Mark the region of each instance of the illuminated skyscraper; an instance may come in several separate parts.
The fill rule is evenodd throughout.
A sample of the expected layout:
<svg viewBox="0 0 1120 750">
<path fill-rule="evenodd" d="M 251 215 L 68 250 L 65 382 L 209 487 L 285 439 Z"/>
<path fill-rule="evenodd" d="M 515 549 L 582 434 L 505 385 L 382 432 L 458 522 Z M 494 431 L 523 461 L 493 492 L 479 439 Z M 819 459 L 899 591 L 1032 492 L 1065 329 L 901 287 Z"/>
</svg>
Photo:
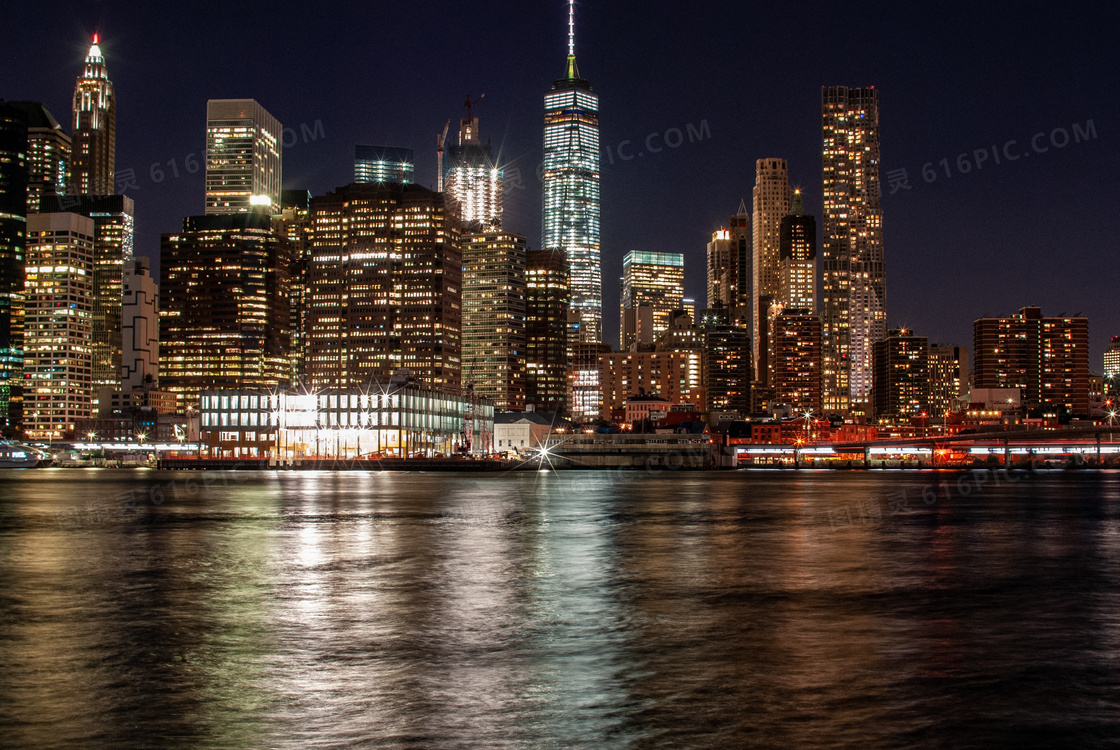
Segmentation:
<svg viewBox="0 0 1120 750">
<path fill-rule="evenodd" d="M 668 329 L 672 311 L 682 309 L 684 290 L 684 256 L 680 253 L 641 251 L 631 250 L 624 256 L 620 312 L 625 319 L 625 311 L 648 307 L 652 309 L 654 339 Z M 633 343 L 636 331 L 626 329 L 625 324 L 620 331 L 620 349 L 625 350 Z"/>
<path fill-rule="evenodd" d="M 414 168 L 414 153 L 412 149 L 383 146 L 355 145 L 354 183 L 392 182 L 405 184 L 413 182 Z"/>
<path fill-rule="evenodd" d="M 569 294 L 567 264 L 563 254 L 557 251 L 527 251 L 526 259 L 526 405 L 539 412 L 567 412 L 567 365 L 568 361 L 566 328 L 569 309 Z"/>
<path fill-rule="evenodd" d="M 265 207 L 273 213 L 279 213 L 282 175 L 282 128 L 280 123 L 254 99 L 231 99 L 227 100 L 208 100 L 207 107 L 205 186 L 206 193 L 205 214 L 247 213 L 251 207 Z"/>
<path fill-rule="evenodd" d="M 444 195 L 415 184 L 384 183 L 351 184 L 311 200 L 312 245 L 308 289 L 305 353 L 307 382 L 313 389 L 367 387 L 373 379 L 387 380 L 401 367 L 434 387 L 458 391 L 461 383 L 462 277 L 463 269 L 457 220 L 445 208 Z"/>
<path fill-rule="evenodd" d="M 930 389 L 929 407 L 931 416 L 941 416 L 954 407 L 953 401 L 968 390 L 968 348 L 952 345 L 930 344 L 928 358 Z"/>
<path fill-rule="evenodd" d="M 786 159 L 768 158 L 756 161 L 756 183 L 753 190 L 753 244 L 752 293 L 752 319 L 754 323 L 752 337 L 755 347 L 757 379 L 764 385 L 770 384 L 768 324 L 770 319 L 770 306 L 778 301 L 779 287 L 780 234 L 782 220 L 789 212 L 791 196 Z"/>
<path fill-rule="evenodd" d="M 290 356 L 291 366 L 291 383 L 296 386 L 304 381 L 306 374 L 306 361 L 307 321 L 309 301 L 308 277 L 310 272 L 311 250 L 310 192 L 306 190 L 283 190 L 281 197 L 281 213 L 273 216 L 273 229 L 279 241 L 287 243 L 291 266 L 289 294 L 289 325 L 291 336 Z"/>
<path fill-rule="evenodd" d="M 545 112 L 543 178 L 543 250 L 563 252 L 568 261 L 571 283 L 571 308 L 579 317 L 579 337 L 581 341 L 595 343 L 602 340 L 602 285 L 600 255 L 600 220 L 598 99 L 589 82 L 581 78 L 576 64 L 574 40 L 574 0 L 569 0 L 569 38 L 566 76 L 555 82 L 545 98 Z"/>
<path fill-rule="evenodd" d="M 875 418 L 881 420 L 904 421 L 916 416 L 929 415 L 930 380 L 928 338 L 914 335 L 909 329 L 894 329 L 884 338 L 877 340 L 873 346 L 874 377 L 872 391 L 872 405 Z"/>
<path fill-rule="evenodd" d="M 823 222 L 823 280 L 822 329 L 824 360 L 824 409 L 829 412 L 844 412 L 867 401 L 871 393 L 874 342 L 886 337 L 885 287 L 879 171 L 880 158 L 878 92 L 873 88 L 851 88 L 835 86 L 822 88 L 824 217 Z"/>
<path fill-rule="evenodd" d="M 26 112 L 28 120 L 28 144 L 27 151 L 28 185 L 27 212 L 32 213 L 40 212 L 40 202 L 43 197 L 66 195 L 71 148 L 71 139 L 45 106 L 37 102 L 22 101 L 8 103 Z"/>
<path fill-rule="evenodd" d="M 464 229 L 470 231 L 501 227 L 502 203 L 502 170 L 495 165 L 489 144 L 483 145 L 479 135 L 478 118 L 471 115 L 471 106 L 469 96 L 467 102 L 467 117 L 461 121 L 458 144 L 450 148 L 444 162 L 444 191 L 450 200 L 450 204 L 458 213 Z"/>
<path fill-rule="evenodd" d="M 287 244 L 277 240 L 272 230 L 270 217 L 264 210 L 237 214 L 186 217 L 182 232 L 162 236 L 160 279 L 160 386 L 180 395 L 182 407 L 198 403 L 199 393 L 204 389 L 265 387 L 289 384 L 289 307 L 288 296 L 290 265 Z"/>
<path fill-rule="evenodd" d="M 786 309 L 773 316 L 771 322 L 771 352 L 773 379 L 773 400 L 778 404 L 788 405 L 793 412 L 820 412 L 822 404 L 821 363 L 821 321 L 816 314 L 806 310 Z"/>
<path fill-rule="evenodd" d="M 1111 377 L 1114 381 L 1120 379 L 1120 336 L 1115 336 L 1111 338 L 1109 348 L 1104 352 L 1103 365 L 1103 372 L 1106 377 Z"/>
<path fill-rule="evenodd" d="M 83 73 L 77 80 L 73 100 L 73 129 L 71 159 L 71 172 L 68 189 L 71 194 L 85 194 L 108 195 L 115 193 L 115 159 L 116 117 L 115 94 L 107 73 L 107 68 L 95 34 L 85 62 Z"/>
<path fill-rule="evenodd" d="M 22 416 L 20 409 L 23 378 L 23 339 L 27 198 L 28 171 L 27 166 L 28 137 L 26 111 L 0 101 L 0 428 L 18 425 Z"/>
<path fill-rule="evenodd" d="M 813 216 L 805 214 L 799 189 L 795 190 L 789 214 L 782 219 L 780 238 L 779 287 L 777 302 L 781 307 L 816 313 L 816 223 Z"/>
<path fill-rule="evenodd" d="M 745 204 L 745 200 L 741 200 L 740 206 L 736 214 L 730 218 L 728 227 L 732 260 L 733 295 L 734 301 L 732 305 L 730 323 L 746 326 L 750 332 L 752 324 L 752 289 L 753 237 L 750 213 Z"/>
<path fill-rule="evenodd" d="M 721 228 L 712 234 L 712 239 L 707 246 L 707 308 L 729 310 L 734 306 L 736 297 L 734 254 L 729 229 Z"/>
<path fill-rule="evenodd" d="M 159 317 L 158 294 L 155 282 L 151 276 L 148 258 L 140 257 L 126 262 L 122 282 L 122 351 L 121 389 L 127 393 L 158 386 L 159 377 Z"/>
<path fill-rule="evenodd" d="M 118 386 L 120 381 L 122 346 L 121 310 L 122 298 L 122 277 L 124 264 L 133 259 L 134 243 L 134 201 L 127 196 L 113 195 L 80 195 L 48 198 L 41 205 L 42 212 L 71 212 L 93 219 L 95 226 L 95 239 L 92 276 L 92 353 L 94 408 L 101 386 Z"/>
<path fill-rule="evenodd" d="M 476 394 L 491 400 L 498 411 L 522 411 L 525 403 L 526 329 L 526 241 L 521 235 L 495 230 L 462 235 L 463 280 L 462 285 L 462 380 L 465 385 L 472 385 Z"/>
<path fill-rule="evenodd" d="M 23 425 L 28 437 L 35 439 L 60 439 L 80 421 L 91 417 L 92 388 L 91 321 L 92 275 L 95 235 L 94 220 L 72 213 L 51 213 L 28 216 L 28 245 L 26 275 L 26 290 Z"/>
</svg>

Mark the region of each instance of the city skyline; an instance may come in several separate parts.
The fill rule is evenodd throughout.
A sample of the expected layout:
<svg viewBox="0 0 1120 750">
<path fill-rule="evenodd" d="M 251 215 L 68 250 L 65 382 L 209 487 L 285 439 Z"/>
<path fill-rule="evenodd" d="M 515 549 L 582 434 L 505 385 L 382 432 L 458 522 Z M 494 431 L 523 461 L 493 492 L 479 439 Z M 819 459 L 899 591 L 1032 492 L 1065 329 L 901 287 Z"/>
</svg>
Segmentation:
<svg viewBox="0 0 1120 750">
<path fill-rule="evenodd" d="M 984 314 L 1009 314 L 1025 304 L 1086 314 L 1091 320 L 1091 360 L 1096 368 L 1120 321 L 1108 305 L 1104 280 L 1070 271 L 1041 285 L 1033 271 L 1070 235 L 1089 264 L 1107 263 L 1107 239 L 1116 222 L 1072 194 L 1109 195 L 1102 158 L 1114 105 L 1087 81 L 1060 88 L 1050 71 L 1059 61 L 1005 40 L 997 43 L 1003 57 L 984 58 L 981 70 L 1020 70 L 1024 86 L 1012 89 L 999 109 L 986 102 L 991 86 L 972 80 L 953 96 L 969 105 L 931 111 L 928 99 L 904 84 L 930 74 L 941 56 L 931 55 L 905 76 L 884 63 L 892 52 L 929 39 L 878 18 L 860 37 L 866 46 L 856 63 L 828 55 L 834 41 L 813 52 L 814 35 L 797 46 L 802 54 L 788 69 L 738 84 L 744 92 L 784 92 L 786 98 L 747 126 L 733 118 L 733 107 L 706 94 L 735 80 L 735 66 L 719 66 L 726 56 L 711 44 L 705 79 L 687 82 L 668 71 L 684 40 L 658 31 L 664 54 L 640 56 L 652 67 L 640 72 L 602 48 L 616 34 L 625 11 L 588 2 L 580 5 L 581 67 L 594 71 L 596 92 L 613 102 L 603 121 L 603 204 L 603 267 L 608 280 L 620 268 L 622 255 L 633 248 L 686 253 L 686 296 L 703 299 L 703 247 L 733 207 L 750 193 L 749 163 L 771 154 L 789 159 L 791 185 L 803 188 L 807 213 L 820 217 L 819 134 L 814 132 L 820 86 L 837 82 L 876 86 L 885 96 L 882 169 L 886 246 L 892 292 L 887 326 L 911 326 L 935 340 L 967 343 L 972 320 Z M 495 54 L 482 50 L 468 81 L 456 73 L 421 91 L 379 85 L 375 98 L 394 113 L 372 121 L 361 103 L 336 96 L 344 84 L 327 81 L 322 93 L 278 106 L 276 98 L 286 85 L 263 76 L 257 65 L 224 64 L 208 75 L 207 54 L 234 64 L 241 53 L 195 46 L 181 49 L 177 40 L 154 46 L 132 30 L 165 17 L 151 9 L 127 19 L 110 5 L 92 15 L 78 5 L 63 15 L 67 29 L 33 9 L 5 8 L 4 14 L 29 29 L 29 41 L 58 51 L 56 63 L 38 69 L 14 58 L 10 99 L 42 100 L 55 115 L 66 112 L 92 33 L 97 32 L 117 90 L 130 113 L 119 113 L 117 171 L 132 167 L 138 187 L 123 191 L 137 200 L 137 253 L 158 260 L 158 235 L 176 230 L 183 216 L 193 212 L 202 175 L 185 172 L 184 157 L 202 152 L 199 123 L 206 98 L 245 95 L 267 103 L 287 128 L 286 186 L 321 193 L 349 182 L 354 143 L 388 142 L 416 148 L 418 183 L 434 185 L 435 157 L 430 133 L 455 112 L 465 90 L 486 90 L 482 111 L 501 150 L 520 171 L 523 189 L 507 190 L 505 226 L 528 237 L 534 250 L 539 218 L 539 90 L 555 77 L 565 3 L 550 9 L 510 9 L 482 41 L 534 23 L 532 36 L 542 49 L 515 72 L 499 65 Z M 163 87 L 143 69 L 165 49 L 183 61 L 168 83 L 188 92 L 140 117 L 143 102 L 156 100 Z M 1000 270 L 1001 284 L 992 285 L 979 273 L 961 273 L 979 252 Z M 1091 120 L 1091 136 L 1060 149 L 1050 143 L 1051 131 L 1072 135 L 1074 123 L 1085 130 Z M 725 32 L 710 23 L 721 12 L 705 8 L 685 21 L 686 28 L 711 28 L 718 38 Z M 1063 211 L 1053 212 L 1040 199 L 1041 185 L 1060 186 Z M 1010 152 L 1032 156 L 994 162 L 991 141 L 1001 151 L 1014 139 Z M 636 100 L 657 101 L 656 88 L 672 94 L 665 107 L 635 107 Z M 893 188 L 888 173 L 905 167 L 910 188 Z M 1003 22 L 987 11 L 977 14 L 977 30 Z M 617 310 L 616 288 L 604 284 L 604 307 Z M 614 315 L 606 315 L 603 340 L 616 341 Z M 1051 33 L 1066 39 L 1075 25 L 1060 19 Z M 967 174 L 960 169 L 956 155 L 967 152 L 973 165 Z M 1031 138 L 1041 131 L 1047 152 L 1031 150 Z M 391 17 L 408 30 L 410 14 L 395 9 Z M 406 30 L 395 47 L 413 42 L 420 31 Z M 989 155 L 980 169 L 972 153 L 986 146 Z M 444 54 L 457 55 L 467 45 L 456 40 Z M 165 178 L 155 183 L 150 165 L 158 164 Z M 934 181 L 922 176 L 926 162 L 936 170 Z M 697 190 L 686 174 L 705 175 Z M 673 127 L 685 135 L 683 145 L 671 150 L 677 136 Z M 307 31 L 312 42 L 325 31 L 317 26 Z M 154 121 L 159 138 L 141 132 Z M 1109 53 L 1097 49 L 1083 53 L 1093 59 Z M 704 136 L 690 142 L 688 125 Z M 307 88 L 303 72 L 291 85 Z M 1039 22 L 1019 19 L 1020 30 Z M 188 16 L 185 31 L 198 27 Z"/>
</svg>

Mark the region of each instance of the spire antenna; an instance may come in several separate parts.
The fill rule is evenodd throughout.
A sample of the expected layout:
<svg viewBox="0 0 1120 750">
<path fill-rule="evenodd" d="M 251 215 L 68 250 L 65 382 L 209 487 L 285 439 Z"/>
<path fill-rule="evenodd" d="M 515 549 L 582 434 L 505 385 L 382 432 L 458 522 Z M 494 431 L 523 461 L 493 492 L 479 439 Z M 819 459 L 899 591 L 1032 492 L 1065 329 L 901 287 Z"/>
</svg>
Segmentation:
<svg viewBox="0 0 1120 750">
<path fill-rule="evenodd" d="M 575 34 L 574 11 L 574 0 L 569 0 L 569 19 L 568 24 L 569 28 L 568 35 L 568 55 L 573 58 L 575 54 Z"/>
</svg>

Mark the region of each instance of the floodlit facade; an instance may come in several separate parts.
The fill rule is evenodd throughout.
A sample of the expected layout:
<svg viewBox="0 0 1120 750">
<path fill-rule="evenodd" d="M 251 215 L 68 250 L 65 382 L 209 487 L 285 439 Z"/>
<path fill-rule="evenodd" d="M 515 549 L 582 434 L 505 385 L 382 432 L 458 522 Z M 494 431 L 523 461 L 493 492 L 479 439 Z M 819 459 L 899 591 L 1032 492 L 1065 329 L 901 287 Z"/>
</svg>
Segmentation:
<svg viewBox="0 0 1120 750">
<path fill-rule="evenodd" d="M 464 234 L 462 242 L 463 281 L 462 286 L 462 379 L 465 386 L 473 386 L 474 393 L 491 400 L 498 411 L 521 411 L 525 403 L 526 333 L 526 242 L 523 236 L 498 230 Z"/>
<path fill-rule="evenodd" d="M 28 218 L 26 285 L 23 427 L 29 439 L 56 440 L 73 430 L 77 423 L 92 416 L 92 286 L 95 228 L 93 220 L 73 213 L 34 214 Z"/>
<path fill-rule="evenodd" d="M 355 145 L 354 183 L 391 182 L 405 184 L 413 182 L 414 176 L 414 153 L 412 149 L 383 146 Z"/>
<path fill-rule="evenodd" d="M 653 323 L 652 336 L 656 338 L 668 329 L 672 312 L 682 309 L 684 297 L 684 256 L 680 253 L 641 251 L 630 250 L 624 257 L 620 307 L 620 315 L 625 318 L 625 311 L 647 307 L 651 308 Z M 620 331 L 620 349 L 627 350 L 636 339 L 637 331 L 627 331 L 625 324 Z"/>
<path fill-rule="evenodd" d="M 868 401 L 872 386 L 873 344 L 886 336 L 885 282 L 880 181 L 879 109 L 878 94 L 874 87 L 856 88 L 834 86 L 822 88 L 824 217 L 823 222 L 823 295 L 822 304 L 825 410 L 839 414 Z"/>
<path fill-rule="evenodd" d="M 456 211 L 463 226 L 472 230 L 494 229 L 501 227 L 502 209 L 502 188 L 503 170 L 495 165 L 489 144 L 484 144 L 480 141 L 477 117 L 471 117 L 468 109 L 468 117 L 461 121 L 458 144 L 449 148 L 444 164 L 445 171 L 443 186 L 451 206 Z"/>
<path fill-rule="evenodd" d="M 770 385 L 769 357 L 769 332 L 770 306 L 779 300 L 780 231 L 783 218 L 789 213 L 791 194 L 786 159 L 767 158 L 756 160 L 756 181 L 753 191 L 753 218 L 752 319 L 754 323 L 751 340 L 755 343 L 756 376 L 762 385 Z"/>
<path fill-rule="evenodd" d="M 589 82 L 580 77 L 575 58 L 573 20 L 569 15 L 569 50 L 565 77 L 556 81 L 545 98 L 544 157 L 542 174 L 543 186 L 543 250 L 564 253 L 568 262 L 570 275 L 571 309 L 578 317 L 578 335 L 580 341 L 594 343 L 602 341 L 602 284 L 600 250 L 600 198 L 598 97 L 592 90 Z"/>
<path fill-rule="evenodd" d="M 795 189 L 789 214 L 782 218 L 780 233 L 779 286 L 777 302 L 781 307 L 816 312 L 816 223 L 813 216 L 805 214 L 799 189 Z"/>
<path fill-rule="evenodd" d="M 268 214 L 260 211 L 250 213 L 186 217 L 182 232 L 162 236 L 160 279 L 160 378 L 162 387 L 178 394 L 183 406 L 196 406 L 202 389 L 264 387 L 289 384 L 289 308 L 290 260 L 288 246 L 275 238 Z"/>
<path fill-rule="evenodd" d="M 98 36 L 94 34 L 93 43 L 86 58 L 82 75 L 77 79 L 73 99 L 73 130 L 70 167 L 69 192 L 75 195 L 110 195 L 116 193 L 115 178 L 116 107 L 113 85 L 109 80 L 105 60 L 100 49 Z"/>
<path fill-rule="evenodd" d="M 600 357 L 611 353 L 610 345 L 601 343 L 579 342 L 572 346 L 571 361 L 568 370 L 568 403 L 571 420 L 577 424 L 593 422 L 601 418 L 603 410 L 603 392 L 601 380 Z"/>
<path fill-rule="evenodd" d="M 462 277 L 463 270 L 458 223 L 446 209 L 444 195 L 415 184 L 373 183 L 344 186 L 311 200 L 312 239 L 305 349 L 307 384 L 313 388 L 362 388 L 374 379 L 386 379 L 402 367 L 432 386 L 458 393 L 461 383 Z"/>
<path fill-rule="evenodd" d="M 567 325 L 570 297 L 566 258 L 560 251 L 541 251 L 526 252 L 526 407 L 539 412 L 567 413 L 567 372 L 568 368 Z"/>
<path fill-rule="evenodd" d="M 208 100 L 207 107 L 205 182 L 206 197 L 205 210 L 206 215 L 244 213 L 254 209 L 264 209 L 271 213 L 279 213 L 282 176 L 282 128 L 280 123 L 256 101 L 251 99 Z"/>
<path fill-rule="evenodd" d="M 200 436 L 208 457 L 274 459 L 286 462 L 308 459 L 364 459 L 448 456 L 468 452 L 474 455 L 487 455 L 493 451 L 494 408 L 490 401 L 447 393 L 418 382 L 396 380 L 371 382 L 366 388 L 326 389 L 309 392 L 297 392 L 284 389 L 234 389 L 205 391 L 200 398 Z"/>
</svg>

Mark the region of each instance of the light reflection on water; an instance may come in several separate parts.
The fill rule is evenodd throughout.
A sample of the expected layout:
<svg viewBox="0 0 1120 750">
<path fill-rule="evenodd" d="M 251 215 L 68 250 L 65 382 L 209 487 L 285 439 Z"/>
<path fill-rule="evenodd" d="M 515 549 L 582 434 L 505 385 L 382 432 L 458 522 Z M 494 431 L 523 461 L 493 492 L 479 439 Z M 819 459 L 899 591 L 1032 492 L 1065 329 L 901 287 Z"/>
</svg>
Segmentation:
<svg viewBox="0 0 1120 750">
<path fill-rule="evenodd" d="M 913 472 L 546 473 L 487 475 L 297 472 L 228 474 L 203 481 L 192 473 L 48 470 L 0 475 L 0 746 L 161 747 L 722 747 L 876 747 L 1107 746 L 1120 735 L 1120 523 L 1120 474 L 1045 474 L 973 484 L 966 497 L 956 476 Z M 901 491 L 909 500 L 906 513 L 889 510 Z"/>
</svg>

